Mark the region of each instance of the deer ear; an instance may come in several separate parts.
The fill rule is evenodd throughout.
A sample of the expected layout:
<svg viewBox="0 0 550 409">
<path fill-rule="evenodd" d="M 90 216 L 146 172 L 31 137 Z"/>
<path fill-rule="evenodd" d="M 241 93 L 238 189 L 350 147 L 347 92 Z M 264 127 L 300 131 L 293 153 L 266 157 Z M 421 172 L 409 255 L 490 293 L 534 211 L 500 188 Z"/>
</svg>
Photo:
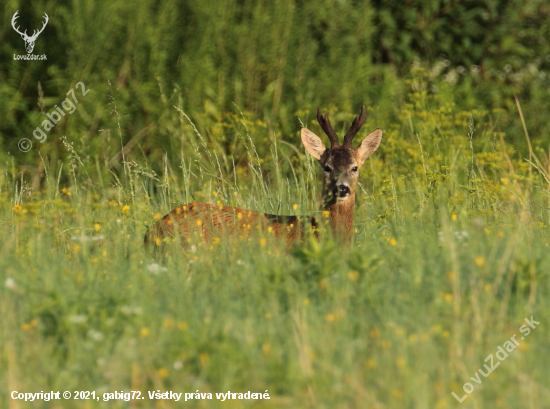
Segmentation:
<svg viewBox="0 0 550 409">
<path fill-rule="evenodd" d="M 365 137 L 361 143 L 356 149 L 356 158 L 358 162 L 361 166 L 367 158 L 373 154 L 378 148 L 381 142 L 383 133 L 381 129 L 375 129 L 372 133 Z"/>
<path fill-rule="evenodd" d="M 326 148 L 319 137 L 312 132 L 306 128 L 301 128 L 301 136 L 302 142 L 307 152 L 313 157 L 319 161 L 321 157 L 326 150 Z"/>
</svg>

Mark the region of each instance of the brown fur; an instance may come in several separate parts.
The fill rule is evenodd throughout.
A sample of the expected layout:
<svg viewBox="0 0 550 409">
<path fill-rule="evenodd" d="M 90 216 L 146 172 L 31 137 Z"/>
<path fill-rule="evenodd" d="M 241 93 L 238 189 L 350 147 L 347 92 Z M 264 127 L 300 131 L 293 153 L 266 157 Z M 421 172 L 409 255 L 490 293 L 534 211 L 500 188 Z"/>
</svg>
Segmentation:
<svg viewBox="0 0 550 409">
<path fill-rule="evenodd" d="M 290 245 L 299 239 L 303 239 L 306 228 L 311 228 L 316 235 L 318 224 L 315 218 L 302 218 L 295 216 L 285 216 L 266 214 L 235 207 L 194 202 L 174 209 L 151 227 L 145 235 L 145 244 L 154 243 L 158 245 L 162 244 L 165 238 L 179 238 L 181 243 L 185 248 L 190 243 L 201 241 L 208 243 L 215 239 L 230 235 L 244 239 L 249 237 L 255 231 L 259 230 L 278 238 L 283 238 Z"/>
<path fill-rule="evenodd" d="M 325 207 L 329 212 L 329 217 L 331 229 L 334 235 L 344 242 L 349 243 L 353 241 L 354 233 L 354 218 L 355 194 L 353 193 L 351 197 L 344 201 L 334 201 Z"/>
</svg>

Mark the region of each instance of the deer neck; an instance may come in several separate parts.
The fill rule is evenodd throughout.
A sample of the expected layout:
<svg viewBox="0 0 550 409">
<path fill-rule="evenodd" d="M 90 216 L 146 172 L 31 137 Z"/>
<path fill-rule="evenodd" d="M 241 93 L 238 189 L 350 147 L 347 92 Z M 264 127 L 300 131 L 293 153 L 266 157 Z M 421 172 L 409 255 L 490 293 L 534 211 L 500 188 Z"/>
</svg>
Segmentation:
<svg viewBox="0 0 550 409">
<path fill-rule="evenodd" d="M 330 225 L 334 235 L 346 242 L 352 241 L 354 234 L 354 218 L 355 196 L 355 192 L 353 192 L 348 199 L 341 201 L 332 200 L 325 204 L 324 210 L 329 212 Z"/>
</svg>

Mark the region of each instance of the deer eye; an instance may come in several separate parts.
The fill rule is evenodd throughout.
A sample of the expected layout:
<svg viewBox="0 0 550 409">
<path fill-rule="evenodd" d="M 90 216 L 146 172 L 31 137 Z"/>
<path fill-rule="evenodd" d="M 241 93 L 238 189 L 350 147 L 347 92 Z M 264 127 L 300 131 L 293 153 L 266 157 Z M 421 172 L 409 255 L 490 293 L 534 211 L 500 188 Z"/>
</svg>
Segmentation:
<svg viewBox="0 0 550 409">
<path fill-rule="evenodd" d="M 352 168 L 353 173 L 354 172 L 357 172 L 358 171 L 358 167 L 356 166 Z"/>
<path fill-rule="evenodd" d="M 324 169 L 325 172 L 330 173 L 332 169 L 328 166 L 325 166 Z"/>
</svg>

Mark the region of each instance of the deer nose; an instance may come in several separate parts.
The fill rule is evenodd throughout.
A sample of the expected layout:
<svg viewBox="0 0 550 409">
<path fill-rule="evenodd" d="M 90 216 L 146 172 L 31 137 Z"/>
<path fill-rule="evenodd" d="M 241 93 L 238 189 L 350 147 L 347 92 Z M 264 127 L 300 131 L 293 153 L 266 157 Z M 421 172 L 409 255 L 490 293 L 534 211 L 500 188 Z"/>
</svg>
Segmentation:
<svg viewBox="0 0 550 409">
<path fill-rule="evenodd" d="M 349 195 L 350 194 L 350 190 L 348 186 L 344 185 L 337 185 L 339 186 L 335 186 L 333 190 L 333 195 L 339 197 L 345 197 Z"/>
</svg>

